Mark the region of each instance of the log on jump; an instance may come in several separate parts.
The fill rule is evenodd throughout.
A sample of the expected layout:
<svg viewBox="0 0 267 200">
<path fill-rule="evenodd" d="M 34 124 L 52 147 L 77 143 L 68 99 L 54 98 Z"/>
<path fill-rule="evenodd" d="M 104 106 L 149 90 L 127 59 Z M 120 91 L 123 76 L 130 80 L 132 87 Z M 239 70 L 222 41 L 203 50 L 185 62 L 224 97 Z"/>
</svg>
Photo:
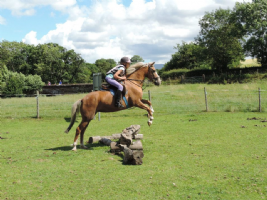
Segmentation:
<svg viewBox="0 0 267 200">
<path fill-rule="evenodd" d="M 119 139 L 121 138 L 121 134 L 114 134 L 111 136 L 95 136 L 89 137 L 88 143 L 90 143 L 90 144 L 99 142 L 101 139 L 102 138 L 107 138 L 112 140 Z M 143 134 L 137 134 L 136 136 L 135 134 L 133 138 L 132 136 L 132 139 L 141 140 L 143 139 Z"/>
<path fill-rule="evenodd" d="M 101 139 L 101 138 L 105 138 L 113 140 L 119 139 L 121 138 L 121 134 L 112 134 L 112 136 L 95 136 L 89 137 L 88 143 L 92 144 L 95 143 L 99 142 Z M 143 134 L 136 134 L 138 135 L 133 135 L 135 136 L 131 138 L 133 139 L 142 140 L 143 138 Z"/>
<path fill-rule="evenodd" d="M 110 139 L 106 138 L 101 138 L 99 141 L 99 143 L 101 143 L 105 145 L 110 146 L 110 145 L 112 141 Z"/>
<path fill-rule="evenodd" d="M 136 150 L 132 150 L 125 145 L 121 145 L 120 143 L 120 149 L 122 149 L 124 153 L 123 164 L 140 165 L 143 163 L 142 159 L 144 156 L 143 151 Z"/>
<path fill-rule="evenodd" d="M 120 144 L 127 145 L 128 148 L 132 143 L 132 138 L 129 134 L 129 136 L 123 133 L 122 133 L 120 138 L 119 141 Z"/>
<path fill-rule="evenodd" d="M 122 145 L 116 142 L 111 142 L 110 145 L 110 152 L 115 153 L 123 151 L 123 149 L 119 146 Z M 143 152 L 143 148 L 142 143 L 139 139 L 138 141 L 133 142 L 133 144 L 128 147 L 129 149 L 134 150 L 139 150 L 141 151 L 142 150 Z M 127 146 L 126 144 L 125 146 Z"/>
<path fill-rule="evenodd" d="M 132 125 L 129 127 L 125 128 L 122 132 L 122 133 L 128 135 L 126 136 L 130 136 L 134 139 L 135 139 L 135 135 L 139 134 L 140 130 L 140 125 Z"/>
<path fill-rule="evenodd" d="M 143 139 L 143 134 L 139 134 L 140 130 L 140 125 L 130 125 L 132 126 L 126 128 L 121 132 L 123 133 L 119 133 L 113 134 L 110 136 L 97 136 L 89 137 L 88 143 L 90 143 L 90 144 L 99 142 L 101 139 L 102 138 L 107 138 L 112 140 L 119 139 L 121 138 L 121 134 L 125 134 L 127 137 L 131 137 L 133 139 Z"/>
</svg>

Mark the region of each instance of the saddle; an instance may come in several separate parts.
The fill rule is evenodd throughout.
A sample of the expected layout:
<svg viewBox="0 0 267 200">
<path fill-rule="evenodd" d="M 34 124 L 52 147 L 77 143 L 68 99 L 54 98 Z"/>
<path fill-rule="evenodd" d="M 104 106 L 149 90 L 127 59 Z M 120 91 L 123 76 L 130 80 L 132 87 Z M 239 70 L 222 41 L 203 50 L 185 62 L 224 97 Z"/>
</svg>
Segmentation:
<svg viewBox="0 0 267 200">
<path fill-rule="evenodd" d="M 101 90 L 108 91 L 114 91 L 116 94 L 117 88 L 116 87 L 109 84 L 102 84 L 101 86 Z M 125 86 L 121 81 L 121 83 L 123 87 L 122 95 L 125 96 L 127 93 L 127 91 Z"/>
<path fill-rule="evenodd" d="M 104 91 L 110 91 L 110 93 L 114 96 L 116 94 L 117 88 L 109 84 L 102 84 L 101 86 L 101 90 Z M 125 96 L 127 93 L 127 92 L 126 88 L 124 84 L 122 84 L 123 88 L 122 94 L 122 98 L 127 108 L 129 108 L 128 102 Z"/>
</svg>

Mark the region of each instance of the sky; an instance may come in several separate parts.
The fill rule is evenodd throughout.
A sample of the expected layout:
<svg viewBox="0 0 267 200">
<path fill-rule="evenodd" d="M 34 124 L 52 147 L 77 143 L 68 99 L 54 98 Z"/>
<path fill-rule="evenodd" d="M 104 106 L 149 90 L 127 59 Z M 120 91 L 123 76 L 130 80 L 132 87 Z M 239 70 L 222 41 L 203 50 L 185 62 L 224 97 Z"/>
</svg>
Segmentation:
<svg viewBox="0 0 267 200">
<path fill-rule="evenodd" d="M 80 54 L 86 62 L 92 63 L 101 58 L 119 61 L 121 57 L 126 56 L 131 57 L 135 55 L 141 56 L 146 62 L 150 62 L 154 61 L 158 64 L 164 64 L 171 60 L 171 55 L 178 51 L 174 48 L 178 43 L 194 41 L 200 30 L 198 23 L 205 13 L 221 8 L 225 9 L 234 7 L 235 2 L 243 2 L 243 0 L 0 0 L 0 41 L 4 40 L 22 42 L 35 45 L 49 43 L 57 43 L 69 50 L 74 49 L 76 53 Z"/>
</svg>

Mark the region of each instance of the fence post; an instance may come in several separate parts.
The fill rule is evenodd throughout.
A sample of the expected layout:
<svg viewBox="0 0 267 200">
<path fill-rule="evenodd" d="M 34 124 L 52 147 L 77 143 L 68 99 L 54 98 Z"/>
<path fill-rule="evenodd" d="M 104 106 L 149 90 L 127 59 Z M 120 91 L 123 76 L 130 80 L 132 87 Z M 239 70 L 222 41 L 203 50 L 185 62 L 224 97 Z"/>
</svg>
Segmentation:
<svg viewBox="0 0 267 200">
<path fill-rule="evenodd" d="M 203 74 L 202 77 L 202 81 L 204 84 L 205 80 L 205 74 Z"/>
<path fill-rule="evenodd" d="M 39 119 L 39 91 L 37 91 L 37 97 L 36 95 L 37 103 L 37 119 Z"/>
<path fill-rule="evenodd" d="M 148 89 L 148 98 L 150 102 L 151 100 L 150 89 L 149 91 Z"/>
<path fill-rule="evenodd" d="M 258 89 L 259 93 L 259 112 L 261 112 L 261 89 L 260 88 Z"/>
<path fill-rule="evenodd" d="M 207 113 L 208 112 L 208 108 L 207 95 L 206 88 L 204 87 L 205 100 L 206 108 Z"/>
<path fill-rule="evenodd" d="M 102 75 L 99 71 L 99 73 L 94 73 L 93 76 L 93 91 L 96 91 L 101 89 L 102 79 Z M 98 121 L 100 121 L 100 112 L 98 112 Z M 94 118 L 95 120 L 95 115 Z"/>
</svg>

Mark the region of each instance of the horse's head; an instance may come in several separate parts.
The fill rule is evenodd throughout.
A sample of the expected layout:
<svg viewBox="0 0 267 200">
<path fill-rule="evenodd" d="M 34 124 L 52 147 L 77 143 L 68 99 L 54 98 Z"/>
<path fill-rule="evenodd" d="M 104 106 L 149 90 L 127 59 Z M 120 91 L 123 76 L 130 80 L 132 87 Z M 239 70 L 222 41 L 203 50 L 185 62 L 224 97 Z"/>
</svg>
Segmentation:
<svg viewBox="0 0 267 200">
<path fill-rule="evenodd" d="M 161 84 L 161 80 L 159 75 L 158 75 L 156 70 L 154 66 L 155 62 L 151 62 L 153 63 L 148 63 L 148 77 L 150 80 L 151 81 L 156 85 L 159 86 Z"/>
</svg>

